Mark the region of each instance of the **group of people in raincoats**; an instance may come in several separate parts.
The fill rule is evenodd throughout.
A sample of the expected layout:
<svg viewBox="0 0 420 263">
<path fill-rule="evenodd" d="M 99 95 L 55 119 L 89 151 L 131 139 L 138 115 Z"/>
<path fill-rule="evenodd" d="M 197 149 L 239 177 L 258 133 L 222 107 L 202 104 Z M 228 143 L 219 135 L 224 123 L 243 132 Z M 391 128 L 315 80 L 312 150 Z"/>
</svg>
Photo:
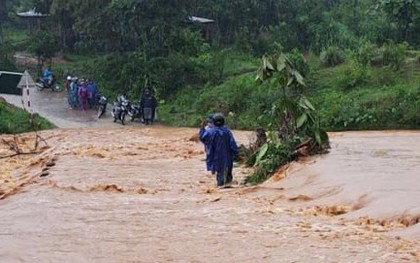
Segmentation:
<svg viewBox="0 0 420 263">
<path fill-rule="evenodd" d="M 96 105 L 96 98 L 98 94 L 98 88 L 96 84 L 92 80 L 68 76 L 66 84 L 66 90 L 68 94 L 68 102 L 71 108 L 74 109 L 79 108 L 84 111 L 90 108 L 94 108 Z"/>
<path fill-rule="evenodd" d="M 239 150 L 232 132 L 225 126 L 225 116 L 221 113 L 217 113 L 209 116 L 201 125 L 199 132 L 199 140 L 204 143 L 206 155 L 206 169 L 216 176 L 217 187 L 229 186 L 233 180 L 233 176 L 232 172 L 233 168 L 233 161 L 237 159 L 239 155 Z"/>
</svg>

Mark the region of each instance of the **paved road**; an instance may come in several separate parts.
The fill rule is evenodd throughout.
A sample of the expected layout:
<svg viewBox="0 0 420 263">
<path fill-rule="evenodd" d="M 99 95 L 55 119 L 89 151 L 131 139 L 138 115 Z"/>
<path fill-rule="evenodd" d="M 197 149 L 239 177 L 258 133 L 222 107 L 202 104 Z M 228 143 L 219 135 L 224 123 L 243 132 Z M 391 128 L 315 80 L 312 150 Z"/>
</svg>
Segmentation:
<svg viewBox="0 0 420 263">
<path fill-rule="evenodd" d="M 53 92 L 49 90 L 40 90 L 33 88 L 30 92 L 30 98 L 32 111 L 48 119 L 58 127 L 61 128 L 94 127 L 103 126 L 114 126 L 119 124 L 113 123 L 110 112 L 111 105 L 108 105 L 107 112 L 99 120 L 96 116 L 95 110 L 82 111 L 77 109 L 71 109 L 67 102 L 67 94 L 64 92 Z M 21 96 L 14 95 L 0 94 L 3 97 L 10 103 L 22 108 L 23 106 Z M 30 109 L 26 107 L 28 111 Z"/>
</svg>

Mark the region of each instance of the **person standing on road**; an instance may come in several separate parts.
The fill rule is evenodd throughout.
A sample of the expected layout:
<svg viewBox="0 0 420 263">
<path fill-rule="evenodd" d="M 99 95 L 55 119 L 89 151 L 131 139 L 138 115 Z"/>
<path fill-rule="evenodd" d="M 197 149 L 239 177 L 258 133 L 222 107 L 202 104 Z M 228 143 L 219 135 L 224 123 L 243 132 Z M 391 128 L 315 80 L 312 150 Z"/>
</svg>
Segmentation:
<svg viewBox="0 0 420 263">
<path fill-rule="evenodd" d="M 68 102 L 71 108 L 74 109 L 78 107 L 78 79 L 77 77 L 73 77 L 70 86 L 68 97 Z"/>
<path fill-rule="evenodd" d="M 88 100 L 88 95 L 87 84 L 85 80 L 82 80 L 82 82 L 80 86 L 78 91 L 79 105 L 82 111 L 86 111 L 87 110 Z"/>
<path fill-rule="evenodd" d="M 140 101 L 140 106 L 144 123 L 147 125 L 149 124 L 153 124 L 156 109 L 158 105 L 158 103 L 156 99 L 152 94 L 150 90 L 151 89 L 145 89 L 144 93 Z"/>
<path fill-rule="evenodd" d="M 213 123 L 214 127 L 206 130 L 204 126 L 201 127 L 199 133 L 199 139 L 205 144 L 208 149 L 206 162 L 209 164 L 212 174 L 216 174 L 217 186 L 222 186 L 229 185 L 233 179 L 232 169 L 233 171 L 233 160 L 238 158 L 239 154 L 238 148 L 232 132 L 228 128 L 224 126 L 225 122 L 224 116 L 220 113 L 213 114 Z"/>
<path fill-rule="evenodd" d="M 72 80 L 71 76 L 68 76 L 65 84 L 65 88 L 68 95 L 69 94 L 70 88 L 70 87 Z"/>
<path fill-rule="evenodd" d="M 94 108 L 96 105 L 96 99 L 98 91 L 96 84 L 91 80 L 87 80 L 87 86 L 88 98 L 88 102 L 89 108 Z"/>
</svg>

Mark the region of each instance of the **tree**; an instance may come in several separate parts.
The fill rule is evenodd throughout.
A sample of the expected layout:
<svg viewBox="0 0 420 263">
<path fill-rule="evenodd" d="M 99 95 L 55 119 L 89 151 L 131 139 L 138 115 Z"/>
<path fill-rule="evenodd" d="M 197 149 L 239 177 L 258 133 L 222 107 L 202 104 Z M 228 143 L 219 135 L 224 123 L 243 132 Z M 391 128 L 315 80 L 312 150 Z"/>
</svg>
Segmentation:
<svg viewBox="0 0 420 263">
<path fill-rule="evenodd" d="M 415 20 L 418 24 L 420 21 L 420 1 L 416 0 L 380 0 L 377 6 L 377 9 L 381 9 L 387 14 L 389 19 L 394 22 L 397 26 L 397 41 L 399 42 L 403 41 L 412 42 L 412 40 L 417 41 L 415 44 L 420 44 L 418 41 L 419 40 L 417 35 L 420 34 L 419 27 L 415 28 Z"/>
<path fill-rule="evenodd" d="M 310 138 L 313 143 L 312 147 L 322 148 L 324 144 L 328 141 L 328 135 L 321 129 L 317 116 L 317 112 L 308 99 L 304 95 L 304 88 L 306 85 L 302 76 L 297 70 L 295 66 L 284 53 L 280 52 L 271 56 L 263 56 L 262 61 L 262 65 L 259 70 L 257 76 L 257 80 L 264 82 L 272 78 L 281 90 L 283 95 L 281 99 L 272 106 L 271 117 L 273 117 L 274 122 L 271 126 L 277 130 L 278 134 L 283 141 L 289 141 L 294 140 L 295 136 L 299 136 L 304 139 Z"/>
<path fill-rule="evenodd" d="M 2 0 L 1 2 L 0 0 L 0 45 L 4 42 L 3 37 L 4 39 L 3 32 L 3 26 L 5 21 L 7 17 L 6 0 Z"/>
<path fill-rule="evenodd" d="M 31 37 L 29 41 L 29 51 L 36 55 L 38 60 L 38 74 L 42 74 L 41 73 L 42 68 L 47 60 L 52 58 L 57 50 L 58 52 L 58 47 L 57 42 L 55 36 L 50 33 L 52 32 L 41 30 L 37 30 Z"/>
<path fill-rule="evenodd" d="M 300 155 L 305 155 L 309 153 L 324 153 L 329 147 L 329 141 L 327 133 L 321 128 L 317 111 L 312 104 L 303 94 L 303 89 L 306 85 L 302 76 L 296 69 L 292 62 L 284 53 L 280 51 L 270 56 L 264 55 L 262 59 L 262 64 L 258 71 L 256 79 L 261 82 L 273 81 L 272 83 L 282 90 L 283 96 L 277 101 L 272 104 L 271 111 L 265 113 L 272 121 L 268 127 L 268 134 L 266 142 L 260 147 L 247 159 L 246 164 L 256 166 L 256 171 L 246 179 L 246 183 L 258 183 L 265 180 L 270 176 L 281 166 L 296 158 Z"/>
</svg>

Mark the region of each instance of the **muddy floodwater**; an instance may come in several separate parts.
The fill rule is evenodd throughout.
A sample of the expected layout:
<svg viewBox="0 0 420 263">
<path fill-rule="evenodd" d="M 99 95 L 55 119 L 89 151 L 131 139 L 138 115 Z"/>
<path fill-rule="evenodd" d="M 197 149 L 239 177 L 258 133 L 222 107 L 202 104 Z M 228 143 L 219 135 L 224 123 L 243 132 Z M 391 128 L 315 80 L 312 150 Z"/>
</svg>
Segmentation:
<svg viewBox="0 0 420 263">
<path fill-rule="evenodd" d="M 58 92 L 51 100 L 50 109 L 63 108 L 50 114 L 48 109 L 37 108 L 41 114 L 51 117 L 60 128 L 39 133 L 37 153 L 14 156 L 9 144 L 17 143 L 25 153 L 32 150 L 37 137 L 32 133 L 16 136 L 0 135 L 0 262 L 420 262 L 420 131 L 357 132 L 331 133 L 331 150 L 329 154 L 303 159 L 288 166 L 266 182 L 258 186 L 245 186 L 240 184 L 252 168 L 239 166 L 234 169 L 234 188 L 215 189 L 215 178 L 205 171 L 203 145 L 194 140 L 197 130 L 189 128 L 171 128 L 160 125 L 146 126 L 137 122 L 125 126 L 113 123 L 109 117 L 99 121 L 93 118 L 94 113 L 69 110 Z M 233 131 L 237 141 L 246 145 L 252 138 L 252 132 Z M 38 94 L 37 102 L 48 100 L 48 93 Z"/>
</svg>

